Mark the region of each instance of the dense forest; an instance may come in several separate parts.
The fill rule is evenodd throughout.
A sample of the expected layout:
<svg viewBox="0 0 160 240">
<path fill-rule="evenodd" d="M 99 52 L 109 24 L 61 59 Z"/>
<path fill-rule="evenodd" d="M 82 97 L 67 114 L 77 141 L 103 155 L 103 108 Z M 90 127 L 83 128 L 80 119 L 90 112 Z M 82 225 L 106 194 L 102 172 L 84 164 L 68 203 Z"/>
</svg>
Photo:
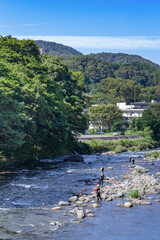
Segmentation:
<svg viewBox="0 0 160 240">
<path fill-rule="evenodd" d="M 52 157 L 65 151 L 69 151 L 76 150 L 80 151 L 85 148 L 88 152 L 87 146 L 76 142 L 76 136 L 79 132 L 83 133 L 88 127 L 88 117 L 83 111 L 85 107 L 85 94 L 86 90 L 92 94 L 92 101 L 101 104 L 114 104 L 119 101 L 146 101 L 155 100 L 160 101 L 160 68 L 155 65 L 150 65 L 146 63 L 133 62 L 124 64 L 120 63 L 113 63 L 103 59 L 97 58 L 92 55 L 75 57 L 64 59 L 45 54 L 41 55 L 38 47 L 34 41 L 30 40 L 19 40 L 8 35 L 7 37 L 0 37 L 0 160 L 11 159 L 21 159 L 25 160 Z M 113 109 L 115 105 L 109 105 L 107 109 Z M 105 122 L 109 127 L 110 121 L 105 119 Z"/>
<path fill-rule="evenodd" d="M 68 67 L 74 71 L 79 71 L 84 74 L 88 90 L 91 94 L 95 103 L 103 103 L 101 104 L 115 103 L 121 101 L 131 102 L 138 101 L 149 101 L 153 100 L 160 101 L 160 68 L 156 65 L 151 65 L 145 62 L 134 62 L 122 64 L 123 63 L 115 63 L 107 61 L 101 58 L 94 57 L 94 53 L 90 55 L 76 57 L 72 57 L 64 60 Z"/>
<path fill-rule="evenodd" d="M 155 66 L 160 67 L 159 65 L 154 63 L 151 61 L 147 59 L 145 59 L 138 55 L 134 55 L 121 53 L 111 53 L 104 52 L 100 53 L 94 54 L 89 54 L 95 58 L 103 59 L 110 62 L 117 63 L 119 64 L 120 63 L 124 64 L 127 63 L 137 62 L 142 63 L 146 63 L 150 65 L 151 66 Z"/>
<path fill-rule="evenodd" d="M 78 51 L 68 46 L 62 45 L 64 44 L 59 44 L 54 42 L 50 42 L 41 40 L 37 40 L 37 41 L 34 42 L 36 43 L 38 47 L 42 49 L 42 53 L 45 54 L 55 56 L 67 58 L 66 57 L 74 56 L 78 56 L 83 54 Z"/>
<path fill-rule="evenodd" d="M 76 147 L 75 137 L 76 133 L 82 132 L 86 129 L 87 123 L 87 117 L 83 114 L 84 102 L 84 94 L 85 88 L 83 75 L 79 72 L 72 72 L 60 59 L 45 55 L 41 56 L 37 45 L 31 40 L 19 40 L 9 36 L 5 37 L 0 37 L 0 159 L 37 159 L 43 157 L 51 157 L 65 149 L 71 149 Z"/>
<path fill-rule="evenodd" d="M 50 42 L 42 41 L 36 41 L 36 44 L 43 48 L 43 54 L 56 55 L 62 57 L 64 62 L 71 70 L 75 72 L 79 71 L 84 75 L 85 79 L 85 83 L 87 87 L 87 91 L 92 95 L 93 103 L 106 104 L 115 104 L 116 102 L 127 101 L 125 102 L 144 101 L 149 101 L 153 100 L 160 101 L 160 66 L 148 60 L 136 55 L 131 55 L 120 53 L 104 53 L 104 52 L 95 54 L 83 55 L 75 50 L 69 47 L 63 45 Z"/>
</svg>

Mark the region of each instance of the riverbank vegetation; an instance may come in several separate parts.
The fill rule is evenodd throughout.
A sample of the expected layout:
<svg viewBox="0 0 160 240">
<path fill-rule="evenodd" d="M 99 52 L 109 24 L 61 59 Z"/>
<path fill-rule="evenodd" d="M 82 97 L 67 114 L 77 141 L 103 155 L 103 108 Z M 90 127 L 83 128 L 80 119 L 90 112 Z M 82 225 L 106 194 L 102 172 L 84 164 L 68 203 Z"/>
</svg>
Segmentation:
<svg viewBox="0 0 160 240">
<path fill-rule="evenodd" d="M 159 145 L 157 141 L 153 141 L 152 139 L 142 138 L 144 139 L 136 140 L 126 140 L 128 139 L 120 140 L 114 140 L 110 141 L 98 140 L 92 140 L 88 142 L 89 145 L 93 152 L 101 152 L 99 153 L 106 151 L 112 151 L 116 153 L 126 152 L 127 151 L 131 151 L 146 150 L 153 149 L 159 147 Z"/>
<path fill-rule="evenodd" d="M 85 88 L 83 75 L 78 72 L 72 72 L 60 59 L 49 56 L 41 56 L 38 48 L 33 40 L 19 40 L 9 36 L 5 37 L 0 37 L 0 156 L 1 160 L 5 162 L 8 158 L 10 162 L 19 161 L 28 161 L 31 159 L 36 159 L 50 157 L 60 154 L 67 149 L 70 152 L 75 145 L 75 135 L 85 130 L 87 125 L 87 116 L 83 114 L 84 102 L 84 92 Z"/>
<path fill-rule="evenodd" d="M 160 152 L 154 151 L 152 152 L 147 153 L 146 152 L 145 157 L 160 158 Z"/>
<path fill-rule="evenodd" d="M 160 104 L 152 104 L 148 109 L 144 111 L 142 118 L 133 120 L 128 129 L 133 134 L 139 132 L 143 138 L 139 140 L 97 141 L 93 140 L 88 143 L 78 143 L 76 137 L 80 133 L 84 133 L 88 126 L 88 115 L 84 113 L 85 103 L 85 94 L 86 90 L 85 83 L 92 85 L 91 74 L 96 87 L 102 92 L 103 79 L 107 77 L 108 79 L 104 81 L 104 86 L 107 80 L 106 90 L 111 92 L 104 93 L 108 100 L 99 102 L 109 105 L 99 105 L 99 112 L 93 106 L 89 110 L 89 116 L 96 121 L 101 118 L 101 123 L 111 131 L 116 131 L 120 130 L 122 122 L 122 115 L 119 109 L 115 105 L 115 101 L 120 100 L 137 100 L 136 96 L 140 96 L 138 86 L 144 82 L 144 88 L 153 87 L 153 94 L 149 94 L 145 89 L 143 99 L 145 100 L 145 93 L 147 92 L 147 96 L 154 96 L 158 101 L 160 94 L 158 85 L 160 77 L 158 66 L 148 66 L 147 63 L 126 65 L 106 62 L 105 60 L 100 61 L 92 57 L 83 57 L 75 63 L 78 68 L 72 68 L 74 72 L 69 69 L 60 58 L 46 55 L 41 55 L 39 49 L 33 40 L 19 40 L 8 35 L 7 37 L 0 37 L 0 159 L 2 164 L 10 164 L 23 163 L 43 158 L 49 158 L 75 151 L 81 154 L 94 152 L 111 151 L 119 152 L 131 150 L 132 151 L 153 148 L 157 146 L 160 139 Z M 84 72 L 80 66 L 82 60 L 88 67 Z M 130 75 L 125 77 L 126 72 L 131 71 L 131 65 L 135 71 Z M 95 92 L 95 87 L 91 89 Z M 135 78 L 134 85 L 133 82 L 133 78 Z M 98 99 L 102 99 L 100 95 Z M 98 101 L 93 97 L 94 101 Z M 132 95 L 131 90 L 134 90 Z"/>
<path fill-rule="evenodd" d="M 133 191 L 132 189 L 129 195 L 129 197 L 134 198 L 138 198 L 139 194 L 138 195 L 138 190 L 137 189 L 133 189 Z"/>
</svg>

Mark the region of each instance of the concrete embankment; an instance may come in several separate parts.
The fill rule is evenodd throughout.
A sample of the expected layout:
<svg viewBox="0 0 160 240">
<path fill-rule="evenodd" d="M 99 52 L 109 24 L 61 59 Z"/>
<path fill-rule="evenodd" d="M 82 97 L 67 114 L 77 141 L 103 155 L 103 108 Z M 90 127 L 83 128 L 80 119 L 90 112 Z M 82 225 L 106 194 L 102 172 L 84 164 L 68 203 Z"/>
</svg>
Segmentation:
<svg viewBox="0 0 160 240">
<path fill-rule="evenodd" d="M 86 142 L 92 140 L 92 139 L 97 140 L 111 141 L 114 140 L 126 140 L 124 139 L 133 140 L 137 140 L 142 138 L 138 136 L 126 136 L 120 135 L 116 136 L 108 135 L 82 135 L 78 137 L 78 141 Z"/>
</svg>

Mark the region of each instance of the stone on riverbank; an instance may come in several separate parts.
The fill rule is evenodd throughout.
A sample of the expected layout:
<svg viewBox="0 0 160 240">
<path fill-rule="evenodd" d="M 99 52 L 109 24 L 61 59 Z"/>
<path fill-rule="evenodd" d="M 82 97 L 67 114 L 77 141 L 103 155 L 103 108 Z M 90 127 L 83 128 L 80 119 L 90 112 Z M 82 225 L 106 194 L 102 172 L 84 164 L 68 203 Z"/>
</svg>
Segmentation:
<svg viewBox="0 0 160 240">
<path fill-rule="evenodd" d="M 93 213 L 94 211 L 90 209 L 86 209 L 86 214 Z"/>
<path fill-rule="evenodd" d="M 104 201 L 109 202 L 113 200 L 113 198 L 109 197 Z"/>
<path fill-rule="evenodd" d="M 124 196 L 123 192 L 119 192 L 115 195 L 118 199 L 119 198 L 125 197 Z"/>
<path fill-rule="evenodd" d="M 81 221 L 77 219 L 73 219 L 72 222 L 75 223 L 81 223 Z"/>
<path fill-rule="evenodd" d="M 69 206 L 71 204 L 69 202 L 61 201 L 57 204 L 60 206 Z"/>
<path fill-rule="evenodd" d="M 124 204 L 122 203 L 117 203 L 117 206 L 120 207 L 124 207 Z"/>
<path fill-rule="evenodd" d="M 145 172 L 149 172 L 149 170 L 141 166 L 137 165 L 135 167 L 136 170 L 139 170 L 144 173 Z"/>
<path fill-rule="evenodd" d="M 61 210 L 62 208 L 57 206 L 57 207 L 52 208 L 52 210 Z"/>
<path fill-rule="evenodd" d="M 93 208 L 97 208 L 101 206 L 101 204 L 97 203 L 95 203 L 91 205 Z"/>
<path fill-rule="evenodd" d="M 113 170 L 113 167 L 107 167 L 107 170 Z"/>
<path fill-rule="evenodd" d="M 85 216 L 85 214 L 83 210 L 79 209 L 77 209 L 77 218 L 79 219 L 83 219 Z"/>
<path fill-rule="evenodd" d="M 125 202 L 124 205 L 124 207 L 129 208 L 133 206 L 132 203 L 128 202 Z"/>
<path fill-rule="evenodd" d="M 87 217 L 95 217 L 95 215 L 91 213 L 87 214 Z"/>
<path fill-rule="evenodd" d="M 79 201 L 76 201 L 76 204 L 79 205 L 83 204 L 85 202 L 81 201 L 77 200 Z"/>
<path fill-rule="evenodd" d="M 73 155 L 69 155 L 64 158 L 64 161 L 73 162 L 84 162 L 84 159 L 81 155 L 77 154 L 71 154 Z"/>
<path fill-rule="evenodd" d="M 75 208 L 71 210 L 68 212 L 71 214 L 76 214 L 77 213 L 77 209 Z"/>
<path fill-rule="evenodd" d="M 74 196 L 69 198 L 69 202 L 76 202 L 78 198 L 77 196 Z"/>
</svg>

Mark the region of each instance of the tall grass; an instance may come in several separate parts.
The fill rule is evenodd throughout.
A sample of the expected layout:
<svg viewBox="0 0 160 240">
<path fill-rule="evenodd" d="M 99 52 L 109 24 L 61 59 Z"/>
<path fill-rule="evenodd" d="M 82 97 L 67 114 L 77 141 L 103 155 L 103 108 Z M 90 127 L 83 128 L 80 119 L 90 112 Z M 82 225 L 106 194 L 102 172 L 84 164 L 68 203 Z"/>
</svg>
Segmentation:
<svg viewBox="0 0 160 240">
<path fill-rule="evenodd" d="M 119 153 L 127 151 L 145 150 L 153 149 L 154 148 L 158 147 L 158 143 L 150 139 L 144 138 L 145 139 L 135 140 L 130 140 L 126 139 L 122 140 L 115 140 L 111 141 L 97 140 L 94 139 L 87 142 L 92 150 L 92 152 L 112 151 L 114 151 L 115 153 Z"/>
<path fill-rule="evenodd" d="M 145 153 L 145 157 L 150 157 L 159 158 L 160 156 L 160 152 L 150 152 L 146 154 Z"/>
</svg>

